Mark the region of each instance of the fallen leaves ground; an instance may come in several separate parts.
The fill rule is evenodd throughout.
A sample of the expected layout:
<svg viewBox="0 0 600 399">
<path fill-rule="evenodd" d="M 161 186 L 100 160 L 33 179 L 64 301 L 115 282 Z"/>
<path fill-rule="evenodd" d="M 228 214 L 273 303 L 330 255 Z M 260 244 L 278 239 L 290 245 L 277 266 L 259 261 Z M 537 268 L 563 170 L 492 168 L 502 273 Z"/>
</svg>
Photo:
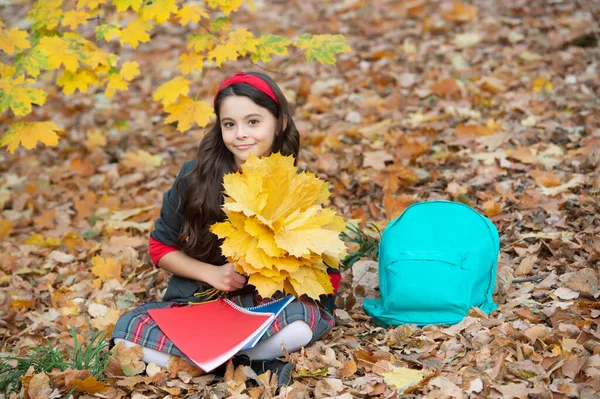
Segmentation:
<svg viewBox="0 0 600 399">
<path fill-rule="evenodd" d="M 304 138 L 300 164 L 332 182 L 332 204 L 347 219 L 383 226 L 412 202 L 442 198 L 464 201 L 490 217 L 499 229 L 502 243 L 496 298 L 501 308 L 488 317 L 475 310 L 460 324 L 446 328 L 404 326 L 388 329 L 375 327 L 360 306 L 365 296 L 376 295 L 376 264 L 363 259 L 344 275 L 338 305 L 338 326 L 320 342 L 290 356 L 296 367 L 293 387 L 281 391 L 278 397 L 396 397 L 393 373 L 400 367 L 422 370 L 424 379 L 405 393 L 410 396 L 444 397 L 593 398 L 600 389 L 600 369 L 598 267 L 600 259 L 600 167 L 599 5 L 592 1 L 477 1 L 474 6 L 437 1 L 256 1 L 258 12 L 240 15 L 236 23 L 261 31 L 293 35 L 304 33 L 344 33 L 354 51 L 340 57 L 336 67 L 281 60 L 282 73 L 272 73 L 295 108 L 295 120 Z M 168 188 L 182 163 L 193 156 L 201 131 L 183 135 L 162 122 L 164 115 L 150 97 L 164 70 L 174 71 L 186 35 L 178 28 L 166 29 L 135 55 L 144 75 L 111 101 L 100 95 L 51 93 L 44 108 L 36 110 L 35 118 L 50 118 L 67 132 L 57 147 L 1 155 L 0 340 L 3 352 L 20 356 L 46 338 L 63 349 L 73 345 L 68 329 L 73 325 L 83 339 L 93 331 L 111 328 L 118 316 L 136 304 L 159 299 L 166 285 L 165 273 L 153 269 L 146 254 L 148 233 L 158 214 L 163 191 Z M 229 370 L 224 382 L 217 382 L 182 363 L 171 363 L 167 371 L 139 363 L 139 352 L 123 351 L 107 368 L 108 381 L 100 383 L 74 371 L 48 375 L 31 373 L 23 379 L 28 397 L 48 397 L 81 380 L 78 397 L 271 397 L 275 394 L 268 376 L 255 376 L 247 369 Z M 199 96 L 210 97 L 223 76 L 252 65 L 238 62 L 222 71 L 206 70 L 196 81 Z M 20 21 L 27 9 L 16 5 L 2 9 L 5 20 Z"/>
</svg>

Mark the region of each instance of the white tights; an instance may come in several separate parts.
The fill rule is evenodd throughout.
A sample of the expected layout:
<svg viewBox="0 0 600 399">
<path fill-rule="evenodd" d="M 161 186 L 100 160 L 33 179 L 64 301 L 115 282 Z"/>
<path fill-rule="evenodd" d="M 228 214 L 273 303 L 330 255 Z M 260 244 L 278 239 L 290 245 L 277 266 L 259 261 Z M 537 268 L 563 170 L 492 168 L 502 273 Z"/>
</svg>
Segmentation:
<svg viewBox="0 0 600 399">
<path fill-rule="evenodd" d="M 312 340 L 313 334 L 309 326 L 306 322 L 298 320 L 286 326 L 271 337 L 259 342 L 255 347 L 239 352 L 239 354 L 246 354 L 250 359 L 257 360 L 270 360 L 284 355 L 283 346 L 287 352 L 294 352 L 305 346 Z M 143 355 L 142 360 L 146 363 L 154 363 L 161 367 L 166 368 L 170 355 L 151 348 L 142 347 Z M 138 344 L 119 338 L 114 338 L 115 344 L 121 342 L 127 347 L 137 346 Z"/>
</svg>

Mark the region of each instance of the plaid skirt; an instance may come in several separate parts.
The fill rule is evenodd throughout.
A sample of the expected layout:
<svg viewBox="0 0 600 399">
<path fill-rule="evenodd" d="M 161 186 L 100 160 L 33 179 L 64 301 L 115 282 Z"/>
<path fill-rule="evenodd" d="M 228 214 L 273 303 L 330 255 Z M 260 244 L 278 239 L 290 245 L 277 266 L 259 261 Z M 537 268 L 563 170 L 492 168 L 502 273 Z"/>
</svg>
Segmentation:
<svg viewBox="0 0 600 399">
<path fill-rule="evenodd" d="M 138 306 L 132 311 L 121 316 L 114 327 L 111 339 L 111 344 L 116 337 L 163 352 L 182 357 L 186 357 L 160 329 L 149 314 L 147 310 L 165 308 L 183 305 L 173 302 L 153 302 Z M 325 308 L 310 298 L 302 297 L 296 299 L 287 305 L 261 338 L 261 341 L 272 336 L 288 325 L 299 320 L 306 322 L 314 333 L 311 343 L 317 340 L 335 325 L 334 316 Z M 258 302 L 257 298 L 251 294 L 228 298 L 233 302 L 242 307 L 247 308 L 264 303 L 264 301 Z"/>
</svg>

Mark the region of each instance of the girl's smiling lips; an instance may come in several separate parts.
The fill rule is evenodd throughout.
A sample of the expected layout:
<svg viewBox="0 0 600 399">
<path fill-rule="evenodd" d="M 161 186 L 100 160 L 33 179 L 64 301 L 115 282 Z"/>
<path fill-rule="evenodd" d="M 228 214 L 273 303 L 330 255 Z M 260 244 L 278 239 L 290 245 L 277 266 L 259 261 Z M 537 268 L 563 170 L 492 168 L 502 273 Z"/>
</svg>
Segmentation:
<svg viewBox="0 0 600 399">
<path fill-rule="evenodd" d="M 245 150 L 250 148 L 255 144 L 244 144 L 242 145 L 236 145 L 235 147 L 240 150 Z"/>
</svg>

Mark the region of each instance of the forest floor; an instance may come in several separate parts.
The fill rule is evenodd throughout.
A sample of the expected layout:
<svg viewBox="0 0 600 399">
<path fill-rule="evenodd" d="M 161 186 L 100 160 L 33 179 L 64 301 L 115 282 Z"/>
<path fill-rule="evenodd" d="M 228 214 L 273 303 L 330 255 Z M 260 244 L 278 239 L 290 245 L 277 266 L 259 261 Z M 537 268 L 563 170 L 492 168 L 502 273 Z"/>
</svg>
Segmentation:
<svg viewBox="0 0 600 399">
<path fill-rule="evenodd" d="M 303 139 L 299 165 L 331 183 L 331 206 L 376 239 L 372 224 L 381 229 L 413 202 L 440 199 L 461 201 L 488 216 L 499 229 L 501 245 L 495 297 L 500 309 L 487 315 L 475 309 L 457 326 L 380 328 L 364 313 L 363 300 L 378 296 L 377 262 L 363 258 L 344 274 L 339 294 L 336 327 L 320 341 L 287 358 L 295 365 L 293 385 L 276 392 L 272 382 L 240 368 L 219 382 L 182 362 L 171 362 L 168 369 L 145 367 L 133 351 L 112 359 L 101 382 L 79 372 L 27 373 L 21 394 L 34 398 L 60 395 L 73 379 L 88 380 L 74 396 L 106 398 L 194 397 L 199 398 L 411 397 L 450 398 L 597 398 L 600 391 L 600 308 L 598 284 L 600 257 L 600 5 L 593 1 L 473 1 L 473 9 L 439 1 L 256 1 L 257 12 L 239 12 L 235 24 L 253 31 L 295 36 L 304 33 L 343 33 L 353 51 L 339 56 L 337 66 L 324 66 L 287 57 L 259 67 L 242 60 L 217 69 L 206 68 L 195 83 L 200 96 L 210 99 L 221 79 L 237 70 L 266 70 L 282 87 L 294 111 L 294 119 Z M 150 99 L 165 70 L 174 71 L 188 32 L 168 25 L 135 52 L 122 50 L 121 57 L 138 60 L 143 74 L 111 101 L 98 92 L 66 97 L 55 90 L 35 117 L 51 119 L 66 131 L 58 146 L 0 154 L 0 316 L 0 342 L 3 353 L 23 357 L 31 348 L 47 342 L 67 351 L 74 346 L 70 326 L 75 328 L 80 342 L 89 343 L 93 332 L 111 329 L 118 317 L 138 304 L 161 299 L 169 276 L 153 267 L 147 254 L 147 236 L 159 214 L 163 194 L 184 162 L 194 157 L 203 129 L 182 134 L 163 122 L 161 106 Z M 401 379 L 404 368 L 420 370 L 424 379 L 404 391 Z M 161 167 L 151 167 L 130 155 L 142 149 L 162 159 Z M 5 21 L 25 17 L 21 7 L 1 8 Z M 100 146 L 89 137 L 106 136 L 106 144 Z"/>
</svg>

